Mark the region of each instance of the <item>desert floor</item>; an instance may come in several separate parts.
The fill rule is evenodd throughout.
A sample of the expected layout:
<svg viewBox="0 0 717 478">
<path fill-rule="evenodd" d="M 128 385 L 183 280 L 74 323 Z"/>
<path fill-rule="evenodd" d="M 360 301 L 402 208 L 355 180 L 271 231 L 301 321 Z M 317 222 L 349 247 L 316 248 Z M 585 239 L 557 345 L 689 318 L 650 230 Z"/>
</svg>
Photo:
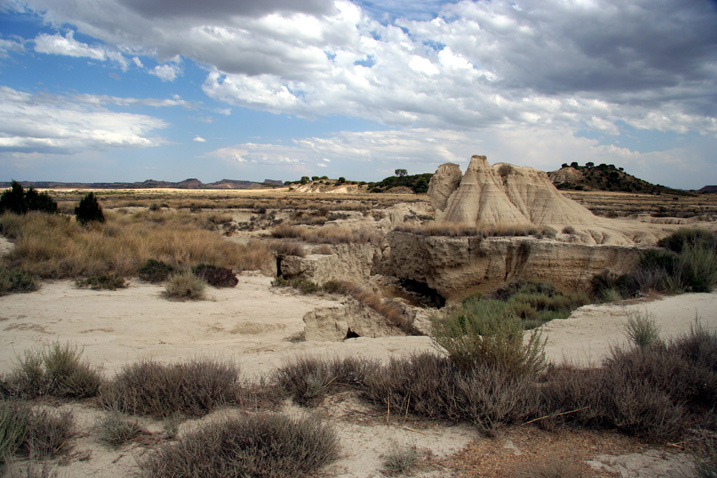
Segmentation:
<svg viewBox="0 0 717 478">
<path fill-rule="evenodd" d="M 56 341 L 73 343 L 82 349 L 87 360 L 110 376 L 126 364 L 148 357 L 167 362 L 206 356 L 235 361 L 248 378 L 265 376 L 298 355 L 340 356 L 357 355 L 386 359 L 394 355 L 435 349 L 429 337 L 356 338 L 338 342 L 312 342 L 298 340 L 303 329 L 303 316 L 310 310 L 335 303 L 331 296 L 303 296 L 292 290 L 272 288 L 271 278 L 256 274 L 243 274 L 237 287 L 230 289 L 210 289 L 209 300 L 194 302 L 169 301 L 161 295 L 164 288 L 134 280 L 128 288 L 115 291 L 96 291 L 78 288 L 72 281 L 45 282 L 38 292 L 0 296 L 0 372 L 7 372 L 25 351 Z M 523 476 L 524 461 L 541 460 L 552 453 L 561 460 L 573 460 L 585 476 L 689 476 L 689 458 L 680 453 L 680 446 L 655 448 L 612 433 L 580 432 L 547 432 L 527 427 L 507 430 L 496 438 L 482 438 L 470 426 L 393 420 L 387 422 L 380 413 L 350 397 L 330 397 L 319 410 L 338 430 L 344 456 L 326 469 L 326 476 L 357 477 L 381 476 L 381 455 L 400 446 L 415 446 L 424 453 L 423 466 L 415 476 Z M 599 364 L 613 346 L 625 343 L 624 325 L 631 314 L 640 313 L 652 316 L 666 337 L 688 332 L 696 317 L 711 330 L 717 330 L 717 293 L 694 294 L 612 304 L 584 306 L 567 319 L 548 323 L 541 329 L 548 340 L 546 350 L 549 360 L 580 365 Z M 60 405 L 75 410 L 82 432 L 67 463 L 57 468 L 60 476 L 130 476 L 138 471 L 141 458 L 155 443 L 150 439 L 114 450 L 99 443 L 92 433 L 93 424 L 104 412 L 86 403 Z M 160 435 L 162 424 L 143 419 L 144 426 Z M 307 413 L 292 405 L 286 405 L 285 413 Z M 224 409 L 203 420 L 238 412 Z M 190 420 L 182 428 L 196 426 Z"/>
</svg>

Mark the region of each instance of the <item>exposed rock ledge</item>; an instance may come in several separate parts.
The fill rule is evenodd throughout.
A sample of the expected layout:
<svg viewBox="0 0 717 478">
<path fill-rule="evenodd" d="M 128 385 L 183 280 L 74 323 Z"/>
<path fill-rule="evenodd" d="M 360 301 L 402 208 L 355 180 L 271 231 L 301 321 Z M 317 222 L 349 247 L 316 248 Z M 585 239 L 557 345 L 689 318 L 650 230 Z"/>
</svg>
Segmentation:
<svg viewBox="0 0 717 478">
<path fill-rule="evenodd" d="M 627 273 L 633 270 L 637 262 L 640 249 L 634 246 L 599 246 L 567 243 L 530 237 L 444 237 L 416 235 L 411 233 L 394 231 L 387 235 L 390 253 L 383 265 L 383 273 L 393 275 L 407 284 L 434 291 L 447 301 L 459 300 L 474 292 L 493 290 L 507 281 L 532 278 L 551 282 L 564 291 L 572 291 L 588 287 L 593 276 L 604 271 L 619 274 Z"/>
</svg>

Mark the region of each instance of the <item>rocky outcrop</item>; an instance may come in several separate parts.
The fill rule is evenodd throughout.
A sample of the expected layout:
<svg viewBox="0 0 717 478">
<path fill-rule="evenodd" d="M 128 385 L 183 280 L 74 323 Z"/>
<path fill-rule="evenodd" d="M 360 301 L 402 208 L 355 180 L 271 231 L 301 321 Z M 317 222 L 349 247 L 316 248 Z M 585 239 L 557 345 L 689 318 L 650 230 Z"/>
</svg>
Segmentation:
<svg viewBox="0 0 717 478">
<path fill-rule="evenodd" d="M 368 243 L 364 244 L 341 244 L 332 246 L 333 254 L 312 254 L 304 257 L 296 256 L 285 256 L 277 258 L 277 275 L 286 279 L 299 278 L 309 280 L 320 285 L 330 281 L 348 281 L 364 287 L 369 284 L 374 264 L 382 259 L 381 247 Z"/>
<path fill-rule="evenodd" d="M 453 222 L 476 226 L 497 225 L 561 226 L 568 225 L 573 226 L 593 223 L 596 217 L 587 209 L 575 202 L 564 197 L 555 187 L 545 173 L 532 168 L 515 166 L 503 163 L 491 166 L 485 156 L 473 156 L 466 172 L 456 187 L 456 165 L 441 165 L 429 184 L 430 199 L 435 211 L 435 221 Z"/>
<path fill-rule="evenodd" d="M 338 341 L 354 337 L 380 337 L 406 335 L 403 331 L 386 323 L 386 319 L 376 311 L 354 299 L 347 299 L 345 304 L 341 306 L 316 309 L 306 314 L 303 319 L 305 324 L 304 333 L 306 340 L 325 341 Z"/>
<path fill-rule="evenodd" d="M 605 271 L 620 274 L 632 271 L 638 260 L 639 249 L 634 246 L 596 246 L 561 242 L 530 237 L 448 237 L 426 236 L 405 232 L 394 231 L 387 236 L 391 251 L 383 265 L 384 273 L 392 275 L 415 288 L 423 288 L 424 293 L 434 292 L 446 300 L 459 300 L 474 292 L 492 290 L 508 281 L 523 279 L 534 279 L 551 282 L 564 291 L 572 291 L 589 288 L 592 277 Z"/>
</svg>

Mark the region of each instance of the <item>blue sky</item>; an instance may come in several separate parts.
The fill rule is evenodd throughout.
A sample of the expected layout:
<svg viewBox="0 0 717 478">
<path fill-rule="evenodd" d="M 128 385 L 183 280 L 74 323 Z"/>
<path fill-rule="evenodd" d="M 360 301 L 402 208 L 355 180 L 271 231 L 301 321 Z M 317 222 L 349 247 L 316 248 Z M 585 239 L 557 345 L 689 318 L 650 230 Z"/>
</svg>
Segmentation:
<svg viewBox="0 0 717 478">
<path fill-rule="evenodd" d="M 201 179 L 293 180 L 305 175 L 373 181 L 404 167 L 411 173 L 432 172 L 443 162 L 455 162 L 465 168 L 472 154 L 486 154 L 489 160 L 530 166 L 549 171 L 574 161 L 613 164 L 651 182 L 688 189 L 717 183 L 717 6 L 709 0 L 498 0 L 486 1 L 202 0 L 0 0 L 0 180 L 124 181 Z"/>
</svg>

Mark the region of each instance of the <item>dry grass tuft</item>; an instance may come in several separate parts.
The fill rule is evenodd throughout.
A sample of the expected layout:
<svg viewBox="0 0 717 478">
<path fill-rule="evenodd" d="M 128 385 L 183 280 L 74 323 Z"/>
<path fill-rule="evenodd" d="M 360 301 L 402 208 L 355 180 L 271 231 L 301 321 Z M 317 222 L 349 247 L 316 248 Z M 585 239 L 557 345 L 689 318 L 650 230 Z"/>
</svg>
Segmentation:
<svg viewBox="0 0 717 478">
<path fill-rule="evenodd" d="M 113 273 L 123 277 L 136 276 L 149 259 L 161 261 L 176 269 L 206 263 L 238 270 L 256 270 L 272 260 L 269 248 L 260 242 L 244 245 L 228 241 L 217 232 L 203 229 L 194 221 L 187 220 L 180 214 L 148 213 L 148 219 L 142 221 L 141 214 L 133 215 L 108 214 L 106 223 L 94 223 L 85 229 L 67 217 L 37 213 L 32 213 L 22 217 L 7 213 L 0 217 L 0 231 L 8 237 L 14 239 L 16 246 L 6 259 L 11 265 L 44 278 L 65 278 L 90 277 Z"/>
</svg>

